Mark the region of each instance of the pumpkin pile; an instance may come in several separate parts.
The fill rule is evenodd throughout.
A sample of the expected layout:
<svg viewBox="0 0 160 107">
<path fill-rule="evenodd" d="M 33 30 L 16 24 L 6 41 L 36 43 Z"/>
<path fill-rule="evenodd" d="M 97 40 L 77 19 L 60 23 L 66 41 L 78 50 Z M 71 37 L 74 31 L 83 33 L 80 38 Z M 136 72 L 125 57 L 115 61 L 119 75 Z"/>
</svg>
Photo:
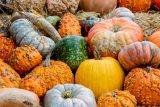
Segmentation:
<svg viewBox="0 0 160 107">
<path fill-rule="evenodd" d="M 160 18 L 160 2 L 157 0 L 38 0 L 0 0 L 0 107 L 135 107 L 139 106 L 146 107 L 160 107 Z"/>
</svg>

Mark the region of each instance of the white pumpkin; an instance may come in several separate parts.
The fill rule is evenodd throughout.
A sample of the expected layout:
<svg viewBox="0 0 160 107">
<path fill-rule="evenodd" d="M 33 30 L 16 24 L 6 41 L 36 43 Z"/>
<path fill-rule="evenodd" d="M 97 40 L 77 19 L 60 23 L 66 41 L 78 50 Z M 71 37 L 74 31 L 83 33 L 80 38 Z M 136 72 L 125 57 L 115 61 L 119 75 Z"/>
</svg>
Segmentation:
<svg viewBox="0 0 160 107">
<path fill-rule="evenodd" d="M 47 92 L 45 96 L 44 103 L 44 107 L 97 107 L 96 104 L 95 98 L 93 92 L 89 89 L 81 85 L 77 84 L 66 84 L 62 85 L 60 84 L 56 86 Z"/>
</svg>

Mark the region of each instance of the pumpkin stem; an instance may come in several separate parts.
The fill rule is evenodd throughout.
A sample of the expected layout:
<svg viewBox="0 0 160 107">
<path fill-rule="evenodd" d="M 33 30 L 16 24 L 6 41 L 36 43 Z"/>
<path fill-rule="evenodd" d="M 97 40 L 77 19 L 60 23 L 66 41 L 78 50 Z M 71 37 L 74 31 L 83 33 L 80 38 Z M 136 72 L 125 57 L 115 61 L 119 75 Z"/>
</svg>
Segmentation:
<svg viewBox="0 0 160 107">
<path fill-rule="evenodd" d="M 117 92 L 115 90 L 112 94 L 112 95 L 115 99 L 117 96 Z"/>
<path fill-rule="evenodd" d="M 44 62 L 44 67 L 48 67 L 50 64 L 50 63 L 51 51 L 46 57 L 45 61 Z"/>
<path fill-rule="evenodd" d="M 152 71 L 152 67 L 151 66 L 147 66 L 146 69 L 147 72 L 151 72 Z"/>
<path fill-rule="evenodd" d="M 65 91 L 62 95 L 63 98 L 66 99 L 74 97 L 72 95 L 72 90 L 67 90 L 69 91 Z"/>
<path fill-rule="evenodd" d="M 101 60 L 102 59 L 100 54 L 97 48 L 98 47 L 94 47 L 94 49 L 93 53 L 96 60 Z"/>
</svg>

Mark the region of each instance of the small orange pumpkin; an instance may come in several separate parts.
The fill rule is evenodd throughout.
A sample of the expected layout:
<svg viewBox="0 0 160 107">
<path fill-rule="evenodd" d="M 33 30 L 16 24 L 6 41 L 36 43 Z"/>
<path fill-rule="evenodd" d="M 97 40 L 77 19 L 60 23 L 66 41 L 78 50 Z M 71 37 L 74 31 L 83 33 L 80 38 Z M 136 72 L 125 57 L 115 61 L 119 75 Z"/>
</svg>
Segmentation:
<svg viewBox="0 0 160 107">
<path fill-rule="evenodd" d="M 104 94 L 99 97 L 98 102 L 98 107 L 136 107 L 137 105 L 137 101 L 135 97 L 136 96 L 134 96 L 129 93 L 130 92 L 126 90 L 124 91 L 119 91 L 117 90 L 113 92 L 109 92 Z"/>
<path fill-rule="evenodd" d="M 22 47 L 18 47 L 14 49 L 12 53 L 7 62 L 8 62 L 9 65 L 11 65 L 11 67 L 15 69 L 19 74 L 22 74 L 28 71 L 37 65 L 41 63 L 42 59 L 42 57 L 40 53 L 39 54 L 38 50 L 30 46 L 20 46 Z"/>
<path fill-rule="evenodd" d="M 156 69 L 149 67 L 145 68 L 138 68 L 132 69 L 130 73 L 126 76 L 124 84 L 124 89 L 130 91 L 130 93 L 134 95 L 136 97 L 138 104 L 139 104 L 146 107 L 150 106 L 154 106 L 159 107 L 160 105 L 160 70 L 158 69 Z"/>
<path fill-rule="evenodd" d="M 148 37 L 148 41 L 149 41 L 155 44 L 160 48 L 160 29 L 156 31 L 152 34 L 152 35 Z"/>
</svg>

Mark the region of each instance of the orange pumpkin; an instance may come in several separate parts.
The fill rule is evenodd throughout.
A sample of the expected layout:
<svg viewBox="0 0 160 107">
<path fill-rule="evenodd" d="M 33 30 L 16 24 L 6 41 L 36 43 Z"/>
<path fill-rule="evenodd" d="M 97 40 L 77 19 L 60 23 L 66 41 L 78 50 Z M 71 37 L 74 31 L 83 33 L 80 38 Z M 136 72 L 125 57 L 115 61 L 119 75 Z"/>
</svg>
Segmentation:
<svg viewBox="0 0 160 107">
<path fill-rule="evenodd" d="M 150 8 L 152 1 L 153 0 L 119 0 L 118 4 L 119 4 L 120 7 L 125 7 L 129 9 L 134 12 L 145 12 Z"/>
<path fill-rule="evenodd" d="M 160 70 L 158 69 L 156 69 L 149 67 L 145 68 L 138 68 L 132 69 L 130 73 L 126 76 L 124 84 L 124 88 L 125 90 L 129 90 L 131 94 L 135 96 L 137 100 L 138 104 L 139 104 L 145 107 L 151 106 L 158 107 L 160 106 Z"/>
<path fill-rule="evenodd" d="M 96 47 L 100 53 L 101 56 L 106 57 L 110 56 L 113 57 L 117 58 L 117 56 L 120 50 L 125 46 L 130 44 L 134 42 L 141 41 L 145 40 L 144 39 L 144 37 L 143 30 L 137 24 L 131 21 L 126 19 L 127 18 L 111 18 L 113 19 L 108 19 L 100 22 L 94 25 L 89 32 L 88 36 L 88 40 L 89 46 L 92 51 L 96 50 L 95 49 L 94 47 Z"/>
<path fill-rule="evenodd" d="M 60 84 L 70 83 L 74 83 L 74 78 L 71 70 L 68 65 L 60 61 L 57 61 L 51 60 L 49 65 L 45 66 L 46 65 L 42 64 L 36 67 L 27 75 L 25 77 L 20 85 L 20 88 L 35 92 L 39 97 L 43 97 L 47 91 L 48 90 L 49 90 L 55 86 L 55 85 Z"/>
<path fill-rule="evenodd" d="M 15 44 L 13 40 L 4 36 L 6 35 L 4 33 L 0 33 L 0 58 L 4 61 L 6 62 L 8 58 L 11 54 L 14 48 L 15 48 Z"/>
<path fill-rule="evenodd" d="M 117 0 L 80 0 L 80 9 L 81 9 L 85 11 L 92 11 L 97 12 L 103 14 L 109 12 L 111 12 L 115 7 L 116 9 L 117 4 Z"/>
<path fill-rule="evenodd" d="M 15 69 L 19 74 L 22 74 L 28 71 L 37 65 L 41 63 L 42 59 L 42 57 L 40 53 L 39 54 L 38 50 L 30 46 L 20 46 L 22 47 L 18 47 L 14 49 L 12 53 L 8 59 L 8 61 L 7 61 L 10 66 L 11 64 L 11 67 Z"/>
<path fill-rule="evenodd" d="M 160 29 L 156 31 L 152 34 L 152 35 L 148 37 L 148 41 L 149 41 L 155 44 L 160 48 Z"/>
<path fill-rule="evenodd" d="M 135 97 L 136 96 L 134 96 L 129 93 L 130 92 L 126 90 L 124 91 L 117 91 L 117 90 L 113 92 L 108 92 L 100 96 L 98 100 L 98 107 L 136 107 L 137 105 L 137 101 Z"/>
</svg>

